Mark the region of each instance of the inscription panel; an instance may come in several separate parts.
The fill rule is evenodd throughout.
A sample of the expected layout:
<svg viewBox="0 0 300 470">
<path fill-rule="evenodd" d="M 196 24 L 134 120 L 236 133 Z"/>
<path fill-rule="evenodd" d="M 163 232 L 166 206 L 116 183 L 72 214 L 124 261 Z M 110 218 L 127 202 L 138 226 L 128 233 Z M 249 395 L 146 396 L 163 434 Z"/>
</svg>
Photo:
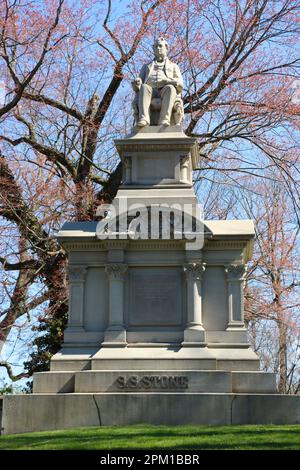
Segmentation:
<svg viewBox="0 0 300 470">
<path fill-rule="evenodd" d="M 137 179 L 141 182 L 150 180 L 158 182 L 165 178 L 170 179 L 174 179 L 174 157 L 170 156 L 164 158 L 160 158 L 157 154 L 151 152 L 146 155 L 139 155 L 137 159 L 137 166 L 138 164 L 137 173 Z"/>
<path fill-rule="evenodd" d="M 135 389 L 149 390 L 162 389 L 187 389 L 189 385 L 189 380 L 187 376 L 177 376 L 155 375 L 147 375 L 140 377 L 136 375 L 128 376 L 119 376 L 114 384 L 120 389 L 126 389 L 130 390 Z"/>
<path fill-rule="evenodd" d="M 130 293 L 128 319 L 128 326 L 156 326 L 167 327 L 171 326 L 182 327 L 182 276 L 181 269 L 176 267 L 160 268 L 162 267 L 152 268 L 131 268 L 129 276 L 129 289 Z"/>
</svg>

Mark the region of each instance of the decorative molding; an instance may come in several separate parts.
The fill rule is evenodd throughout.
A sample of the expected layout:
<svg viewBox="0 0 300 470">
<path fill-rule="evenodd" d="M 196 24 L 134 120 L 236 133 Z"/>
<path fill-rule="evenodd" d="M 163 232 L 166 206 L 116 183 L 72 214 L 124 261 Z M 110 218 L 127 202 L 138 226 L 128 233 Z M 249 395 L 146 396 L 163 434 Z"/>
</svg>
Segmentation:
<svg viewBox="0 0 300 470">
<path fill-rule="evenodd" d="M 191 176 L 191 172 L 189 172 L 189 166 L 190 156 L 189 154 L 187 155 L 181 155 L 180 158 L 180 181 L 186 182 L 190 182 Z"/>
<path fill-rule="evenodd" d="M 126 272 L 128 268 L 128 266 L 127 264 L 115 263 L 105 264 L 105 269 L 110 279 L 123 280 Z"/>
<path fill-rule="evenodd" d="M 118 249 L 123 250 L 128 246 L 128 242 L 131 240 L 125 239 L 120 239 L 112 240 L 108 239 L 103 241 L 103 245 L 106 250 L 114 249 Z"/>
<path fill-rule="evenodd" d="M 96 240 L 93 242 L 64 242 L 64 248 L 68 251 L 74 251 L 79 252 L 83 251 L 96 252 L 103 251 L 101 252 L 106 252 L 111 249 L 125 249 L 131 251 L 147 250 L 148 251 L 160 249 L 162 248 L 168 250 L 182 250 L 186 241 L 187 240 L 155 240 L 151 239 L 147 240 L 133 240 L 129 239 L 123 240 L 114 240 L 100 241 Z M 97 263 L 101 265 L 101 262 Z"/>
<path fill-rule="evenodd" d="M 182 143 L 183 142 L 173 143 L 167 142 L 165 138 L 155 143 L 149 143 L 149 140 L 144 140 L 140 139 L 138 143 L 137 142 L 123 143 L 119 143 L 116 145 L 117 149 L 123 156 L 124 152 L 140 152 L 141 150 L 145 153 L 155 151 L 181 151 L 185 150 L 189 153 L 194 145 L 194 142 Z"/>
<path fill-rule="evenodd" d="M 64 242 L 64 248 L 68 251 L 106 251 L 112 248 L 120 249 L 124 249 L 127 245 L 130 240 L 126 239 L 121 240 L 115 239 L 117 240 L 98 240 L 95 236 L 94 241 L 85 242 L 81 241 Z"/>
<path fill-rule="evenodd" d="M 69 265 L 68 270 L 69 281 L 72 282 L 78 282 L 83 283 L 85 280 L 86 275 L 87 271 L 87 267 L 85 266 L 79 266 Z"/>
<path fill-rule="evenodd" d="M 225 241 L 227 240 L 222 241 L 206 240 L 204 248 L 206 250 L 226 250 L 231 248 L 232 249 L 244 249 L 247 245 L 249 242 L 248 240 L 240 241 L 242 240 L 232 241 Z"/>
<path fill-rule="evenodd" d="M 181 241 L 176 240 L 172 241 L 168 240 L 161 240 L 160 242 L 149 239 L 149 240 L 145 241 L 141 241 L 137 240 L 136 241 L 132 240 L 132 243 L 127 247 L 128 251 L 148 250 L 147 251 L 160 249 L 173 250 L 182 250 L 183 245 L 185 241 L 186 240 L 179 240 Z"/>
<path fill-rule="evenodd" d="M 123 164 L 125 169 L 130 168 L 132 164 L 132 157 L 130 156 L 125 156 L 123 159 Z"/>
<path fill-rule="evenodd" d="M 247 238 L 236 240 L 213 240 L 213 234 L 209 235 L 208 231 L 205 235 L 205 241 L 204 250 L 209 251 L 230 250 L 242 250 L 243 262 L 246 263 L 251 259 L 253 252 L 253 248 L 254 242 L 253 238 Z"/>
<path fill-rule="evenodd" d="M 189 155 L 184 155 L 180 156 L 180 163 L 181 167 L 185 167 L 184 166 L 188 167 L 190 155 L 188 154 Z"/>
<path fill-rule="evenodd" d="M 183 269 L 187 279 L 198 280 L 202 280 L 202 276 L 204 272 L 206 267 L 206 263 L 187 263 L 183 265 Z"/>
<path fill-rule="evenodd" d="M 96 239 L 95 240 L 94 242 L 85 242 L 81 241 L 75 242 L 74 241 L 70 242 L 67 241 L 63 243 L 64 248 L 68 251 L 106 251 L 106 248 L 103 242 Z"/>
<path fill-rule="evenodd" d="M 170 151 L 183 152 L 181 151 L 189 152 L 191 156 L 193 167 L 194 168 L 198 167 L 199 153 L 199 149 L 197 139 L 185 136 L 176 138 L 163 138 L 150 139 L 145 136 L 145 138 L 133 139 L 135 138 L 121 139 L 114 140 L 117 150 L 123 160 L 124 153 L 129 152 L 142 152 L 144 153 L 156 151 L 163 152 Z"/>
<path fill-rule="evenodd" d="M 228 281 L 236 281 L 240 282 L 244 280 L 245 268 L 245 266 L 243 265 L 237 265 L 231 264 L 233 265 L 225 265 L 225 272 L 227 276 Z"/>
<path fill-rule="evenodd" d="M 128 184 L 131 184 L 132 180 L 132 157 L 130 156 L 124 156 L 122 162 L 123 160 L 123 170 L 124 182 Z"/>
</svg>

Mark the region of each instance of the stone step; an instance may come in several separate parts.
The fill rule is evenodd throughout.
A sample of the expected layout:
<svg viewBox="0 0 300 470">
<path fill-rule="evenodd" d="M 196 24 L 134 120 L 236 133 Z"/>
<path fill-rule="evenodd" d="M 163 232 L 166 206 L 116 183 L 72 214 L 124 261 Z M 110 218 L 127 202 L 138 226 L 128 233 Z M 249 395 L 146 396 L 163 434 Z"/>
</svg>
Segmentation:
<svg viewBox="0 0 300 470">
<path fill-rule="evenodd" d="M 187 393 L 195 392 L 202 393 L 276 393 L 276 375 L 272 373 L 249 371 L 241 371 L 193 370 L 132 370 L 112 370 L 49 372 L 35 373 L 33 379 L 33 393 L 40 393 L 141 393 L 150 392 L 170 393 L 174 392 Z"/>
<path fill-rule="evenodd" d="M 172 358 L 168 359 L 160 358 L 159 360 L 155 357 L 148 357 L 150 358 L 120 359 L 109 358 L 101 359 L 91 359 L 91 370 L 133 370 L 139 371 L 144 370 L 176 370 L 180 371 L 185 370 L 216 370 L 216 366 L 217 364 L 216 359 L 194 359 L 190 358 L 182 359 Z"/>
<path fill-rule="evenodd" d="M 40 372 L 34 373 L 33 378 L 33 393 L 70 393 L 74 392 L 75 386 L 75 371 L 50 371 L 48 372 Z"/>
<path fill-rule="evenodd" d="M 183 346 L 181 345 L 176 348 L 174 346 L 164 347 L 159 346 L 155 347 L 128 347 L 124 348 L 116 347 L 103 347 L 95 354 L 90 358 L 91 364 L 90 370 L 179 370 L 205 370 L 246 371 L 259 370 L 259 361 L 256 355 L 247 345 L 243 347 L 229 348 L 216 347 L 214 348 L 200 347 L 195 344 L 192 346 Z"/>
<path fill-rule="evenodd" d="M 44 394 L 5 395 L 4 400 L 2 424 L 4 434 L 9 434 L 87 426 L 129 425 L 134 424 L 181 425 L 186 424 L 202 425 L 283 424 L 300 424 L 300 396 L 265 394 L 187 393 L 154 393 L 104 393 L 94 394 L 90 393 L 64 394 Z"/>
</svg>

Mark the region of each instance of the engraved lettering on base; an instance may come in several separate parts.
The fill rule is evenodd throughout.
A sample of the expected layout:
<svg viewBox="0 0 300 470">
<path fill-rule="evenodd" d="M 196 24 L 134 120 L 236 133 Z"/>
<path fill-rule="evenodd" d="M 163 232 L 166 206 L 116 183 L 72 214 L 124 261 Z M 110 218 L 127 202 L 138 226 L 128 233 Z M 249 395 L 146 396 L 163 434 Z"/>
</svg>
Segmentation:
<svg viewBox="0 0 300 470">
<path fill-rule="evenodd" d="M 133 375 L 128 377 L 124 376 L 120 376 L 116 379 L 115 384 L 118 388 L 125 389 L 141 389 L 145 390 L 154 389 L 187 389 L 189 385 L 189 381 L 188 377 L 184 376 L 170 376 L 162 375 L 164 376 L 155 375 L 149 376 L 151 375 L 142 376 L 140 379 L 137 375 Z"/>
</svg>

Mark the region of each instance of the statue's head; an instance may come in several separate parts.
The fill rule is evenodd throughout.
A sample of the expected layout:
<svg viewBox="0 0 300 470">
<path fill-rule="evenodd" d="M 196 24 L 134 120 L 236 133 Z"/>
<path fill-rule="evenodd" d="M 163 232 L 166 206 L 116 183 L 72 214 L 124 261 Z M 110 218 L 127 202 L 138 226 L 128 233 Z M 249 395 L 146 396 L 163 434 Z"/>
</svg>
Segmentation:
<svg viewBox="0 0 300 470">
<path fill-rule="evenodd" d="M 167 41 L 162 37 L 156 39 L 153 46 L 154 53 L 157 60 L 164 60 L 167 56 L 169 48 Z"/>
</svg>

